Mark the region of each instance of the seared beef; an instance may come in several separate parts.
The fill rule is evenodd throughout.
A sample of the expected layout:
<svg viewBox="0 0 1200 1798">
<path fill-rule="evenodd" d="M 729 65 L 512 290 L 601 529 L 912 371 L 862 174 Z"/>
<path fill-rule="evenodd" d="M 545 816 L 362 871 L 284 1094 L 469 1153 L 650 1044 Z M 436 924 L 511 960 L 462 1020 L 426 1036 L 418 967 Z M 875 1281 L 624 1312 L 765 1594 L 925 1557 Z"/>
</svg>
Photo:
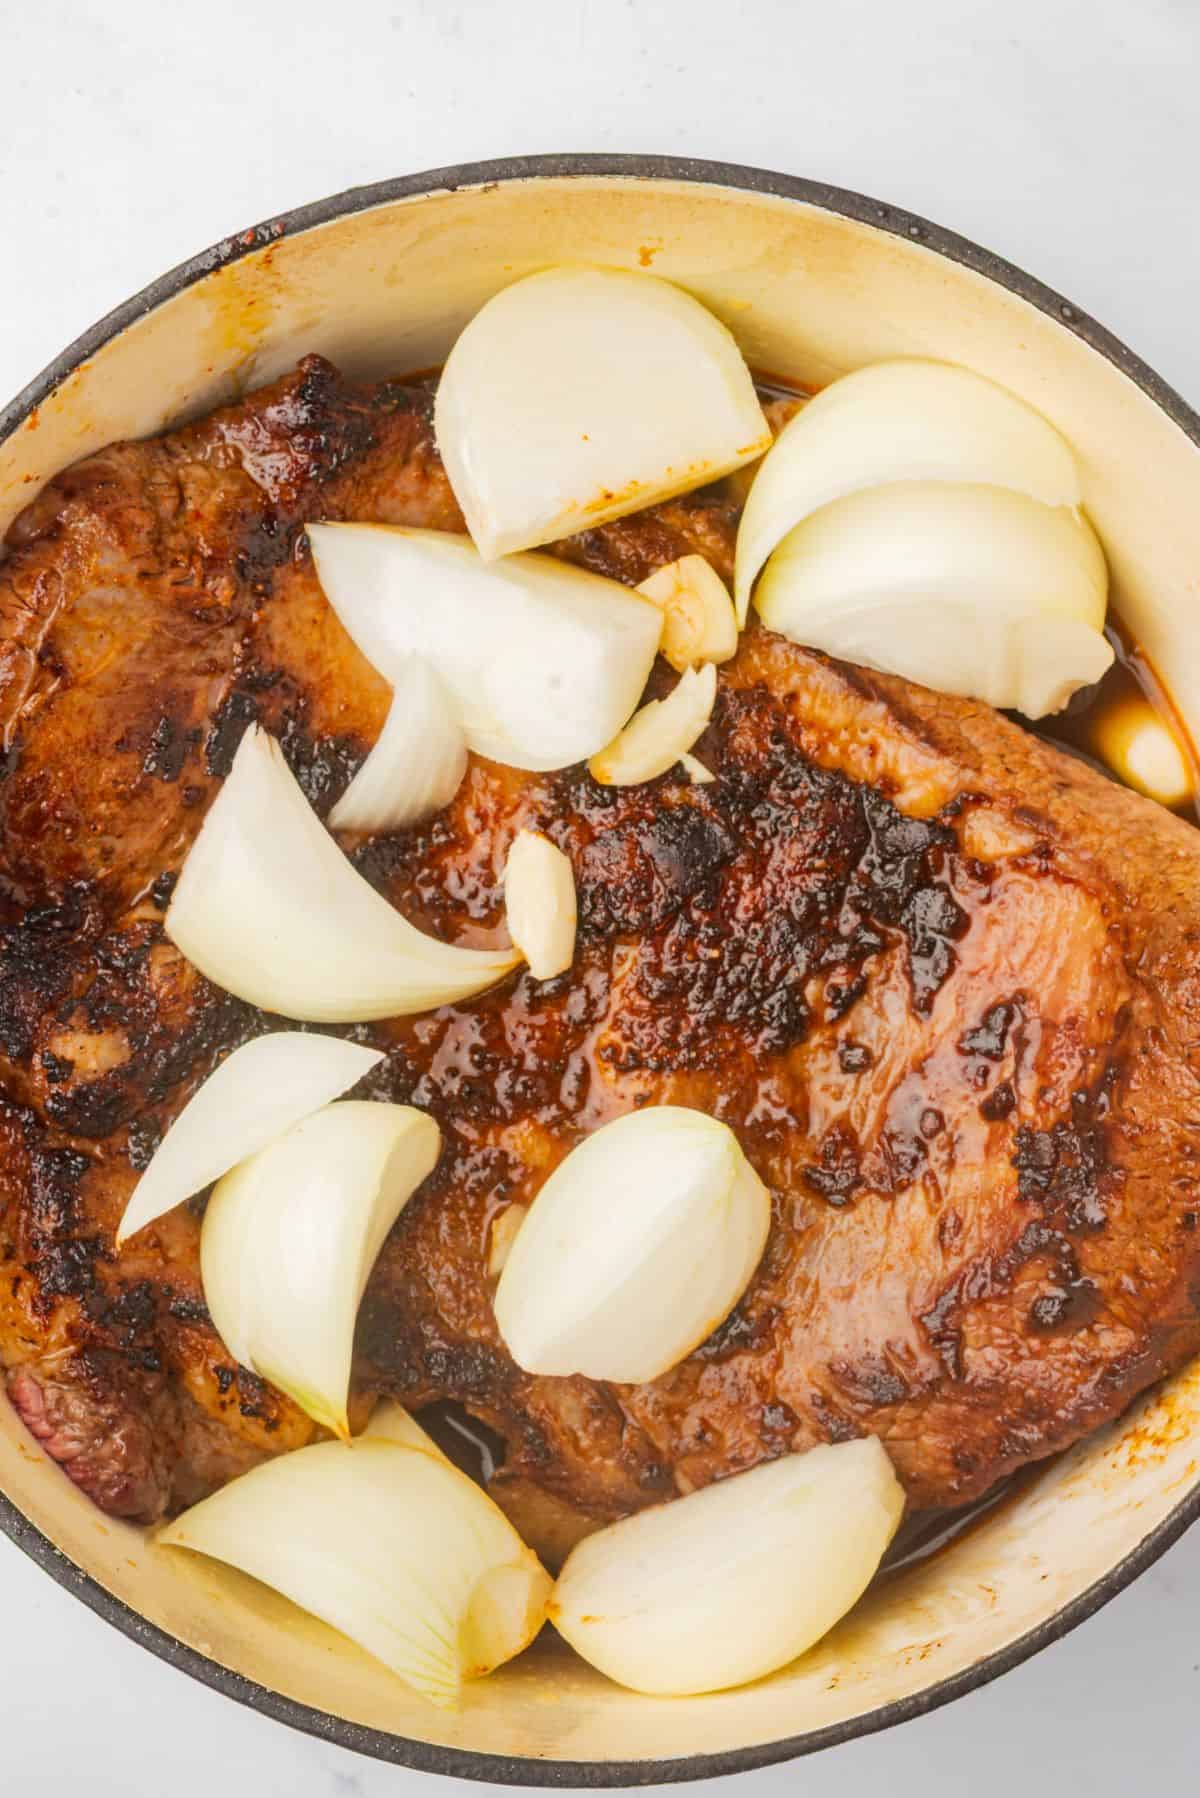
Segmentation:
<svg viewBox="0 0 1200 1798">
<path fill-rule="evenodd" d="M 1098 1424 L 1199 1347 L 1200 839 L 1192 829 L 982 707 L 824 660 L 753 627 L 721 676 L 716 711 L 698 752 L 720 778 L 695 788 L 677 771 L 633 790 L 603 790 L 580 768 L 534 777 L 475 760 L 457 800 L 428 827 L 346 846 L 365 875 L 421 927 L 459 942 L 503 942 L 500 876 L 514 831 L 536 824 L 571 856 L 579 891 L 579 949 L 571 973 L 543 984 L 522 975 L 470 1004 L 353 1032 L 390 1053 L 362 1090 L 429 1108 L 445 1132 L 441 1163 L 390 1236 L 361 1312 L 358 1395 L 387 1390 L 414 1407 L 452 1398 L 504 1436 L 508 1456 L 493 1489 L 547 1553 L 583 1528 L 808 1444 L 873 1432 L 884 1438 L 914 1505 L 956 1505 Z M 55 480 L 14 526 L 0 577 L 0 708 L 6 753 L 0 803 L 0 1347 L 12 1399 L 33 1431 L 100 1505 L 152 1518 L 311 1432 L 305 1419 L 226 1356 L 205 1314 L 196 1271 L 200 1202 L 181 1209 L 113 1256 L 113 1227 L 161 1131 L 222 1054 L 272 1022 L 209 986 L 162 937 L 169 887 L 250 718 L 276 731 L 311 800 L 326 812 L 379 732 L 389 696 L 324 603 L 299 527 L 322 516 L 457 528 L 460 521 L 433 446 L 425 386 L 357 388 L 313 358 L 273 388 L 159 441 L 111 448 Z M 635 1105 L 694 1104 L 731 1124 L 774 1195 L 774 1223 L 764 1262 L 743 1301 L 709 1341 L 666 1377 L 637 1389 L 523 1375 L 497 1338 L 486 1266 L 490 1224 L 507 1204 L 526 1201 L 580 1135 Z M 575 538 L 558 552 L 629 581 L 694 548 L 729 574 L 736 505 L 717 489 Z"/>
</svg>

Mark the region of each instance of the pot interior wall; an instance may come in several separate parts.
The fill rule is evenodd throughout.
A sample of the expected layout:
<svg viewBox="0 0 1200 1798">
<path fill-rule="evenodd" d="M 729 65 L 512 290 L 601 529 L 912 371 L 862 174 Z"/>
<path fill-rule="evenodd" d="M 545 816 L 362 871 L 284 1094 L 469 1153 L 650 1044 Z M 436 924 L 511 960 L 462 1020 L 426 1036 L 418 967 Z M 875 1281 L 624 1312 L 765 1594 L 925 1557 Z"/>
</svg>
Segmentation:
<svg viewBox="0 0 1200 1798">
<path fill-rule="evenodd" d="M 275 242 L 212 274 L 150 311 L 76 370 L 0 448 L 0 528 L 56 469 L 116 437 L 149 433 L 263 382 L 314 349 L 367 376 L 423 368 L 440 361 L 464 320 L 500 285 L 545 263 L 578 260 L 653 270 L 693 290 L 729 323 L 755 366 L 811 385 L 883 355 L 924 354 L 964 362 L 1021 393 L 1061 425 L 1082 456 L 1088 507 L 1107 545 L 1119 604 L 1194 727 L 1200 722 L 1200 452 L 1133 383 L 1054 320 L 1014 295 L 924 247 L 814 207 L 712 185 L 590 176 L 500 183 L 390 203 Z M 472 1691 L 460 1715 L 446 1717 L 424 1705 L 371 1661 L 261 1588 L 214 1565 L 162 1550 L 97 1513 L 35 1447 L 6 1409 L 0 1412 L 0 1488 L 72 1561 L 149 1620 L 226 1667 L 318 1710 L 408 1738 L 494 1754 L 574 1761 L 674 1759 L 792 1738 L 914 1696 L 1018 1641 L 1130 1555 L 1195 1484 L 1200 1370 L 1190 1370 L 1060 1462 L 934 1559 L 883 1581 L 825 1644 L 780 1675 L 739 1692 L 679 1702 L 636 1698 L 603 1681 L 562 1652 L 543 1648 Z"/>
</svg>

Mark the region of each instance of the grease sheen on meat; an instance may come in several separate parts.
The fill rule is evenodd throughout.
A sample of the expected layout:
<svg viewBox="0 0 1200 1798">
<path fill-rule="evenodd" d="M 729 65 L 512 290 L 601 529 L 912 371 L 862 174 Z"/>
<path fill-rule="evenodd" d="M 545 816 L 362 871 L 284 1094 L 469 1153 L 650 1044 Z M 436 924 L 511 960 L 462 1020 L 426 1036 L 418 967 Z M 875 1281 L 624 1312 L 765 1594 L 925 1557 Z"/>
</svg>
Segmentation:
<svg viewBox="0 0 1200 1798">
<path fill-rule="evenodd" d="M 1199 1347 L 1200 836 L 982 706 L 824 660 L 753 627 L 721 675 L 714 717 L 696 752 L 720 778 L 697 788 L 676 772 L 637 789 L 601 789 L 582 768 L 530 776 L 474 759 L 456 801 L 427 827 L 346 846 L 365 875 L 423 929 L 480 946 L 503 942 L 501 870 L 517 829 L 541 829 L 571 857 L 580 897 L 578 953 L 571 972 L 541 985 L 522 974 L 473 1003 L 354 1032 L 389 1055 L 360 1091 L 427 1107 L 445 1133 L 441 1164 L 398 1221 L 372 1278 L 359 1323 L 358 1403 L 382 1390 L 415 1407 L 452 1398 L 501 1434 L 508 1450 L 492 1490 L 548 1555 L 586 1528 L 790 1450 L 870 1432 L 883 1438 L 914 1505 L 958 1505 L 1095 1426 Z M 7 751 L 0 791 L 0 1347 L 12 1403 L 67 1472 L 110 1512 L 153 1519 L 311 1433 L 304 1417 L 225 1354 L 207 1319 L 196 1270 L 200 1205 L 181 1208 L 113 1255 L 115 1223 L 163 1128 L 223 1054 L 272 1022 L 207 984 L 162 936 L 169 888 L 249 719 L 275 731 L 312 802 L 326 813 L 380 731 L 389 693 L 342 633 L 317 584 L 299 527 L 322 516 L 457 528 L 460 521 L 433 446 L 425 385 L 358 388 L 314 358 L 272 388 L 158 441 L 114 446 L 58 477 L 15 524 L 0 572 L 0 709 Z M 634 1105 L 692 1104 L 730 1123 L 774 1197 L 764 1262 L 742 1302 L 714 1336 L 670 1374 L 636 1389 L 523 1375 L 506 1354 L 492 1319 L 488 1232 L 505 1205 L 526 1201 L 580 1135 Z M 729 574 L 737 508 L 715 489 L 574 538 L 556 551 L 630 583 L 691 550 Z"/>
</svg>

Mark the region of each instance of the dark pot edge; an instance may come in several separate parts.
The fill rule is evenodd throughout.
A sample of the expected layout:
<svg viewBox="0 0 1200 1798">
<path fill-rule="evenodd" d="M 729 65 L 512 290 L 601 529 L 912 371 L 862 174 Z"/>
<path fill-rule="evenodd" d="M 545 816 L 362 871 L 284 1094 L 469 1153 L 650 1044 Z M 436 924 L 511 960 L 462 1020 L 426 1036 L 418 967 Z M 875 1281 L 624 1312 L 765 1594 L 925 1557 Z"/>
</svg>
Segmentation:
<svg viewBox="0 0 1200 1798">
<path fill-rule="evenodd" d="M 627 1787 L 705 1778 L 761 1768 L 869 1735 L 930 1712 L 988 1683 L 1061 1638 L 1094 1614 L 1158 1559 L 1200 1515 L 1199 1484 L 1130 1554 L 1052 1617 L 980 1662 L 914 1695 L 833 1725 L 768 1744 L 667 1760 L 564 1762 L 451 1749 L 367 1728 L 299 1703 L 228 1670 L 151 1623 L 81 1570 L 1 1493 L 0 1529 L 36 1563 L 98 1615 L 164 1661 L 236 1701 L 299 1731 L 376 1759 L 432 1773 L 502 1784 L 575 1789 Z M 1050 316 L 1132 379 L 1193 442 L 1200 446 L 1200 416 L 1140 358 L 1096 321 L 1006 260 L 914 214 L 832 185 L 741 165 L 676 157 L 572 153 L 508 158 L 437 169 L 362 186 L 295 209 L 224 240 L 168 271 L 84 332 L 0 411 L 0 444 L 83 363 L 137 320 L 216 270 L 275 241 L 358 211 L 439 191 L 547 177 L 621 177 L 723 186 L 807 203 L 915 242 L 996 282 Z"/>
</svg>

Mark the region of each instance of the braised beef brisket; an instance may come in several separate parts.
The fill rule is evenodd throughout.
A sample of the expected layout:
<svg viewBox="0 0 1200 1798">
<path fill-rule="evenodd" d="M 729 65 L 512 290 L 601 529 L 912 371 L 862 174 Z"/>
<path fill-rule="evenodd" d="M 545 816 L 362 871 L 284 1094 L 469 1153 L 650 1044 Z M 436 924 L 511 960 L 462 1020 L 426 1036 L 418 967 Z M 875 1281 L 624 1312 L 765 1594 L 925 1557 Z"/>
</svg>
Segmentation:
<svg viewBox="0 0 1200 1798">
<path fill-rule="evenodd" d="M 502 1435 L 508 1454 L 492 1489 L 547 1553 L 581 1529 L 807 1444 L 871 1432 L 883 1437 L 914 1505 L 957 1505 L 1092 1428 L 1200 1347 L 1200 834 L 983 707 L 831 662 L 753 627 L 721 675 L 717 710 L 697 753 L 720 778 L 695 787 L 678 771 L 640 788 L 602 789 L 582 768 L 531 776 L 475 760 L 455 803 L 427 827 L 346 846 L 365 875 L 421 927 L 461 942 L 503 941 L 500 876 L 514 831 L 535 824 L 569 853 L 578 882 L 580 934 L 573 970 L 550 983 L 518 976 L 473 1003 L 353 1032 L 390 1053 L 361 1091 L 426 1106 L 443 1127 L 444 1155 L 386 1244 L 361 1313 L 356 1379 L 361 1401 L 382 1390 L 415 1407 L 452 1398 Z M 425 385 L 357 388 L 314 358 L 272 388 L 157 441 L 114 446 L 59 476 L 14 524 L 0 578 L 0 1350 L 12 1402 L 50 1452 L 107 1511 L 153 1519 L 311 1433 L 303 1416 L 226 1355 L 207 1318 L 196 1269 L 200 1200 L 113 1252 L 116 1221 L 163 1128 L 224 1053 L 274 1022 L 208 985 L 162 935 L 171 883 L 249 720 L 275 731 L 314 805 L 327 812 L 380 731 L 389 692 L 345 637 L 318 587 L 299 527 L 321 517 L 460 527 L 433 442 Z M 774 1225 L 760 1273 L 730 1319 L 673 1373 L 637 1389 L 523 1375 L 497 1338 L 487 1260 L 490 1225 L 506 1204 L 526 1200 L 581 1134 L 635 1105 L 695 1105 L 729 1122 L 774 1195 Z M 690 549 L 730 572 L 736 505 L 713 490 L 571 539 L 558 553 L 631 582 Z"/>
</svg>

